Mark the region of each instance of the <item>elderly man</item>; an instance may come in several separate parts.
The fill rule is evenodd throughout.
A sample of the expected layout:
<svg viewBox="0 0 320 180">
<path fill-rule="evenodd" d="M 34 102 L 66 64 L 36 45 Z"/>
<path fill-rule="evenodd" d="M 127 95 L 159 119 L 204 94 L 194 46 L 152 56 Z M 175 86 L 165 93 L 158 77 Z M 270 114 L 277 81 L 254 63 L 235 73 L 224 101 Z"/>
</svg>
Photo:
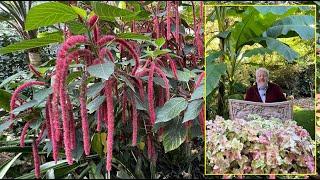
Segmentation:
<svg viewBox="0 0 320 180">
<path fill-rule="evenodd" d="M 256 70 L 256 84 L 249 88 L 246 93 L 245 100 L 250 101 L 267 103 L 276 102 L 286 101 L 286 99 L 281 88 L 276 84 L 269 82 L 269 71 L 264 68 L 260 68 Z"/>
</svg>

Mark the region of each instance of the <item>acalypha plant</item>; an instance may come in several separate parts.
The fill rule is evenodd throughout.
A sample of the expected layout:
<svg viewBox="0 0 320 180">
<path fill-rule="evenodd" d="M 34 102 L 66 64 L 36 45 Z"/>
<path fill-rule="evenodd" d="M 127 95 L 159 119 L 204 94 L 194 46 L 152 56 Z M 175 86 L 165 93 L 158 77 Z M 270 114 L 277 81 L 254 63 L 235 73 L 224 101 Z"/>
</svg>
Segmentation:
<svg viewBox="0 0 320 180">
<path fill-rule="evenodd" d="M 203 2 L 187 2 L 191 10 L 190 26 L 181 16 L 181 2 L 169 1 L 148 4 L 144 6 L 146 12 L 150 13 L 147 20 L 133 20 L 127 21 L 117 30 L 112 30 L 110 25 L 107 29 L 106 24 L 111 24 L 97 7 L 88 15 L 84 17 L 78 15 L 77 22 L 86 30 L 81 33 L 74 33 L 72 27 L 64 25 L 64 42 L 59 46 L 54 67 L 52 71 L 45 74 L 39 72 L 38 68 L 30 65 L 29 69 L 38 80 L 27 81 L 16 89 L 12 96 L 10 105 L 11 109 L 10 118 L 13 122 L 17 118 L 13 110 L 27 101 L 19 96 L 27 88 L 34 86 L 41 86 L 47 88 L 52 88 L 52 92 L 47 96 L 43 113 L 45 118 L 41 123 L 41 129 L 32 144 L 35 173 L 36 178 L 41 178 L 38 148 L 43 139 L 47 138 L 52 146 L 52 157 L 55 162 L 65 157 L 69 166 L 75 162 L 73 152 L 78 147 L 78 143 L 82 143 L 84 154 L 88 157 L 92 152 L 92 135 L 96 133 L 106 133 L 106 140 L 102 143 L 105 147 L 105 168 L 109 179 L 112 168 L 114 145 L 117 141 L 124 142 L 140 151 L 136 156 L 145 156 L 154 164 L 159 160 L 158 156 L 164 147 L 166 152 L 176 149 L 184 142 L 188 143 L 196 135 L 191 135 L 191 128 L 196 125 L 200 132 L 204 133 L 204 124 L 203 85 L 205 74 L 203 67 L 204 54 L 202 29 L 203 19 Z M 24 147 L 26 135 L 33 121 L 27 121 L 24 125 L 21 135 L 20 146 Z M 180 136 L 175 138 L 172 128 L 180 126 Z M 146 144 L 146 151 L 141 147 L 141 143 Z M 64 149 L 65 156 L 61 156 L 60 150 Z M 77 141 L 77 136 L 82 136 L 82 141 Z M 72 75 L 78 75 L 70 81 Z M 120 17 L 119 21 L 126 21 Z M 102 6 L 108 4 L 98 3 Z M 140 37 L 147 37 L 150 39 L 144 39 Z M 186 30 L 193 33 L 187 34 Z M 78 128 L 82 133 L 77 133 Z M 186 50 L 190 47 L 194 50 Z M 26 111 L 32 111 L 32 107 Z M 131 138 L 127 136 L 130 132 Z"/>
</svg>

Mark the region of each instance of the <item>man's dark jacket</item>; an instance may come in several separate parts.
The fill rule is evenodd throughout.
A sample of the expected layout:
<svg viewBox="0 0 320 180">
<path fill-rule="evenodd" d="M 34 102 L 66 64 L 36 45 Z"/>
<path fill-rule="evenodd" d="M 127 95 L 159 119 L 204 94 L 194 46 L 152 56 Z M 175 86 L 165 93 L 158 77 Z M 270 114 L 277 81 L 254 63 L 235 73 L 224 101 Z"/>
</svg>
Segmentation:
<svg viewBox="0 0 320 180">
<path fill-rule="evenodd" d="M 276 84 L 274 83 L 268 82 L 268 87 L 266 93 L 266 103 L 287 101 L 286 100 L 286 99 L 281 88 Z M 248 101 L 258 102 L 262 102 L 261 98 L 260 97 L 258 89 L 256 84 L 255 84 L 248 89 L 246 93 L 245 100 Z"/>
</svg>

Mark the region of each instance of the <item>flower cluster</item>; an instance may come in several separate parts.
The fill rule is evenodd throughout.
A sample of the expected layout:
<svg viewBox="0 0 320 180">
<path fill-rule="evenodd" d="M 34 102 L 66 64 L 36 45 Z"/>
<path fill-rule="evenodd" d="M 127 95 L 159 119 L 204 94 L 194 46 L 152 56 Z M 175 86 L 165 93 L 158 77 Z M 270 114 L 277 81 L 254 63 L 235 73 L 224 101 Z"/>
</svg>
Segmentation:
<svg viewBox="0 0 320 180">
<path fill-rule="evenodd" d="M 246 121 L 242 119 L 226 120 L 221 117 L 217 116 L 215 120 L 211 120 L 207 121 L 206 141 L 206 150 L 207 166 L 211 174 L 302 174 L 315 172 L 315 145 L 308 132 L 292 120 L 284 121 L 277 119 L 264 119 L 258 116 L 252 117 L 250 121 Z"/>
</svg>

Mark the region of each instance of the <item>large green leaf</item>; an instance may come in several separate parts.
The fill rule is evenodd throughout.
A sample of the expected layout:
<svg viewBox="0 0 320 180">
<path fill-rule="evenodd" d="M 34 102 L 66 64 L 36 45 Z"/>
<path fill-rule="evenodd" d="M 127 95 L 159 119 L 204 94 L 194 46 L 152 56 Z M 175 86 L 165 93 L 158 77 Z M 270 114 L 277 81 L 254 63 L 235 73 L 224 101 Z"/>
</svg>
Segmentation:
<svg viewBox="0 0 320 180">
<path fill-rule="evenodd" d="M 0 135 L 4 130 L 8 129 L 13 122 L 14 121 L 8 120 L 4 122 L 5 123 L 0 124 Z"/>
<path fill-rule="evenodd" d="M 2 89 L 0 89 L 0 108 L 2 108 L 8 112 L 10 111 L 10 104 L 11 94 L 8 92 Z"/>
<path fill-rule="evenodd" d="M 5 175 L 14 162 L 19 158 L 22 153 L 20 153 L 18 154 L 14 157 L 7 163 L 5 165 L 1 166 L 0 173 L 0 179 L 2 179 Z"/>
<path fill-rule="evenodd" d="M 166 153 L 168 152 L 176 149 L 185 141 L 186 137 L 186 130 L 184 126 L 181 122 L 181 120 L 174 119 L 177 121 L 170 123 L 168 126 L 167 125 L 163 134 L 163 145 Z"/>
<path fill-rule="evenodd" d="M 264 14 L 270 13 L 274 14 L 279 15 L 285 14 L 288 10 L 294 7 L 295 6 L 254 6 L 254 8 L 258 10 L 261 14 L 266 15 Z"/>
<path fill-rule="evenodd" d="M 243 55 L 242 57 L 246 57 L 249 58 L 256 55 L 261 55 L 270 54 L 273 52 L 269 49 L 265 48 L 261 47 L 262 48 L 257 48 L 249 50 L 246 50 Z"/>
<path fill-rule="evenodd" d="M 23 75 L 24 74 L 26 74 L 26 71 L 19 71 L 18 73 L 14 74 L 3 80 L 1 84 L 0 83 L 0 88 L 1 88 L 5 85 L 9 83 L 9 82 L 14 80 Z"/>
<path fill-rule="evenodd" d="M 188 104 L 186 100 L 184 98 L 180 97 L 175 97 L 166 102 L 163 107 L 162 107 L 157 111 L 156 118 L 156 123 L 166 122 L 174 118 L 179 115 L 182 111 L 186 109 Z"/>
<path fill-rule="evenodd" d="M 109 61 L 106 61 L 106 62 L 102 64 L 98 64 L 94 65 L 88 67 L 88 72 L 93 76 L 107 80 L 108 80 L 111 74 L 113 74 L 114 70 L 114 66 L 115 66 L 113 62 Z"/>
<path fill-rule="evenodd" d="M 212 63 L 222 55 L 225 53 L 222 51 L 218 51 L 216 52 L 210 53 L 206 58 L 206 62 L 208 63 Z"/>
<path fill-rule="evenodd" d="M 114 20 L 115 17 L 126 17 L 133 16 L 136 14 L 132 12 L 127 10 L 123 9 L 104 3 L 97 2 L 93 2 L 92 5 L 94 11 L 99 17 L 100 18 L 104 20 Z"/>
<path fill-rule="evenodd" d="M 287 45 L 276 39 L 268 37 L 264 37 L 262 38 L 258 38 L 254 40 L 257 42 L 258 42 L 265 47 L 273 51 L 275 51 L 285 58 L 288 61 L 293 61 L 293 60 L 298 58 L 299 56 L 299 54 L 295 51 L 292 49 Z"/>
<path fill-rule="evenodd" d="M 280 37 L 290 37 L 298 35 L 303 39 L 306 40 L 310 39 L 315 38 L 315 32 L 314 28 L 315 18 L 314 16 L 300 15 L 293 15 L 276 21 L 275 23 L 272 27 L 268 28 L 266 32 L 266 36 L 275 38 Z M 295 32 L 294 34 L 289 32 Z"/>
<path fill-rule="evenodd" d="M 86 27 L 81 23 L 74 21 L 69 22 L 67 23 L 69 30 L 70 28 L 71 33 L 76 35 L 77 34 L 84 34 L 86 31 Z"/>
<path fill-rule="evenodd" d="M 198 100 L 194 100 L 189 103 L 186 111 L 184 115 L 183 122 L 181 123 L 187 122 L 187 121 L 195 119 L 199 114 L 203 103 L 203 100 L 201 99 L 196 99 Z"/>
<path fill-rule="evenodd" d="M 3 54 L 19 51 L 33 48 L 45 46 L 54 43 L 61 43 L 63 40 L 63 38 L 61 34 L 59 33 L 54 33 L 44 37 L 27 40 L 24 40 L 20 42 L 6 46 L 7 47 L 0 48 L 0 55 Z"/>
<path fill-rule="evenodd" d="M 208 96 L 217 86 L 219 82 L 221 75 L 224 75 L 226 72 L 227 67 L 225 63 L 207 63 L 206 66 L 206 96 Z"/>
<path fill-rule="evenodd" d="M 41 102 L 46 99 L 49 95 L 53 93 L 52 87 L 48 87 L 50 88 L 42 89 L 38 91 L 33 95 L 33 99 L 38 100 L 36 101 Z"/>
<path fill-rule="evenodd" d="M 36 6 L 32 7 L 28 13 L 26 18 L 25 29 L 27 30 L 31 30 L 36 29 L 40 27 L 52 25 L 58 23 L 66 22 L 74 19 L 78 17 L 78 15 L 74 10 L 73 8 L 62 3 L 56 2 L 49 2 L 47 3 L 43 3 Z"/>
</svg>

